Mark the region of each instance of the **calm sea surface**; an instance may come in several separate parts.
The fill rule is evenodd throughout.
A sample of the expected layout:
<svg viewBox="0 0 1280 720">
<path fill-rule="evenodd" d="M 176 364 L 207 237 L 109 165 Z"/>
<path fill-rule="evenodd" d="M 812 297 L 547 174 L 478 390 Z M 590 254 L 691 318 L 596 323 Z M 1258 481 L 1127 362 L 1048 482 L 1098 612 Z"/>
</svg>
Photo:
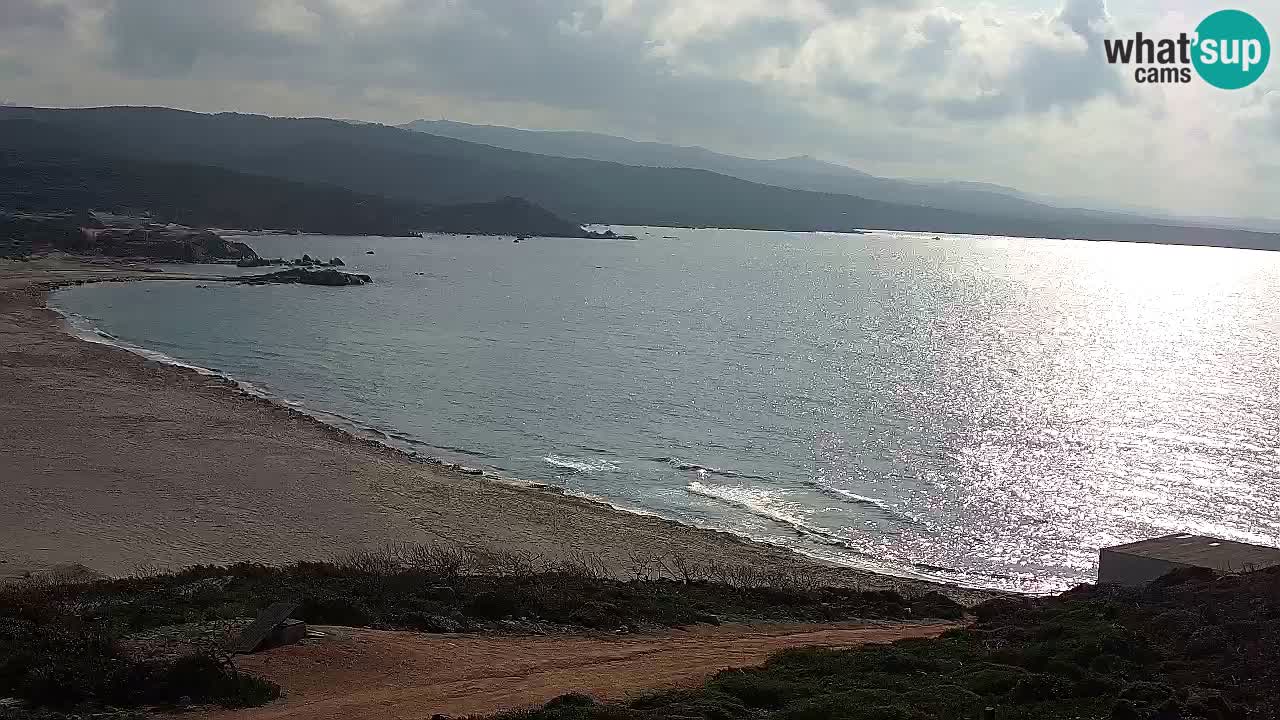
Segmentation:
<svg viewBox="0 0 1280 720">
<path fill-rule="evenodd" d="M 286 400 L 384 434 L 401 447 L 557 486 L 623 507 L 761 539 L 850 565 L 991 587 L 1047 592 L 1093 578 L 1098 546 L 1184 530 L 1267 544 L 1280 538 L 1280 254 L 1242 250 L 904 233 L 832 234 L 630 228 L 639 241 L 428 236 L 424 238 L 248 237 L 262 255 L 341 257 L 377 282 L 357 289 L 145 283 L 88 286 L 59 292 L 51 303 L 115 340 L 229 374 Z"/>
</svg>

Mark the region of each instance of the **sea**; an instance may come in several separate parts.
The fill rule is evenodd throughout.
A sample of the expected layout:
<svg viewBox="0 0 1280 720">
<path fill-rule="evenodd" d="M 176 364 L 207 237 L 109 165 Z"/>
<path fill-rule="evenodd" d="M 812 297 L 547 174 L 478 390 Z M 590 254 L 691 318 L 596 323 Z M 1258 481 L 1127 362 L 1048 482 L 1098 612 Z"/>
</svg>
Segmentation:
<svg viewBox="0 0 1280 720">
<path fill-rule="evenodd" d="M 1280 544 L 1280 254 L 1236 249 L 898 232 L 804 233 L 613 226 L 636 240 L 433 236 L 399 238 L 266 235 L 241 237 L 264 256 L 340 258 L 376 282 L 348 288 L 184 282 L 86 285 L 57 292 L 50 301 L 83 337 L 221 374 L 332 423 L 414 453 L 478 467 L 501 479 L 540 483 L 617 507 L 765 541 L 838 564 L 977 587 L 1046 594 L 1095 579 L 1098 547 L 1183 531 L 1263 544 Z"/>
</svg>

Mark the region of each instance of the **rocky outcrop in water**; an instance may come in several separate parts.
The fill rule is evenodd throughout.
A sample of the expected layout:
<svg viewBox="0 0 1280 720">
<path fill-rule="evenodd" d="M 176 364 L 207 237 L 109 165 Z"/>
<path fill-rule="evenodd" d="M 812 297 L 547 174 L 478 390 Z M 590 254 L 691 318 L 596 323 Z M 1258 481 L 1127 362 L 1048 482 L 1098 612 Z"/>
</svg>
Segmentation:
<svg viewBox="0 0 1280 720">
<path fill-rule="evenodd" d="M 372 283 L 370 275 L 355 273 L 348 273 L 330 268 L 317 270 L 302 268 L 291 268 L 289 269 L 263 275 L 227 279 L 239 280 L 242 284 L 260 285 L 265 284 L 301 284 L 340 287 L 341 286 L 360 285 Z"/>
<path fill-rule="evenodd" d="M 238 261 L 236 265 L 243 268 L 263 267 L 284 264 L 284 261 L 280 259 L 272 259 L 257 257 L 252 258 L 244 258 Z"/>
<path fill-rule="evenodd" d="M 264 258 L 256 257 L 243 259 L 237 262 L 237 266 L 246 268 L 271 266 L 276 265 L 284 265 L 306 267 L 316 266 L 323 267 L 341 267 L 346 265 L 340 258 L 335 257 L 328 261 L 314 259 L 305 254 L 302 258 L 291 260 L 280 258 Z"/>
<path fill-rule="evenodd" d="M 154 223 L 146 219 L 123 216 L 106 216 L 106 222 L 95 213 L 62 211 L 42 213 L 0 212 L 0 236 L 35 252 L 60 251 L 70 253 L 178 262 L 255 261 L 259 259 L 255 251 L 244 243 L 225 239 L 212 231 L 173 224 Z"/>
<path fill-rule="evenodd" d="M 122 257 L 134 257 L 195 263 L 219 260 L 253 260 L 259 257 L 247 244 L 227 240 L 210 231 L 176 226 L 115 228 L 83 228 L 84 249 L 104 255 Z"/>
</svg>

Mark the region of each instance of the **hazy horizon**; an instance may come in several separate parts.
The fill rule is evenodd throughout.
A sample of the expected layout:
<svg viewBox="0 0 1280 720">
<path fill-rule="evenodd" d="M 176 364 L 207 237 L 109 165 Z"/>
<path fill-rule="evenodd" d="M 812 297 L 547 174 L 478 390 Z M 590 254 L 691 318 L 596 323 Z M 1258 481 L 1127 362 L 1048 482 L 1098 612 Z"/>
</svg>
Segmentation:
<svg viewBox="0 0 1280 720">
<path fill-rule="evenodd" d="M 235 0 L 217 3 L 177 3 L 154 0 L 7 0 L 0 8 L 0 101 L 39 106 L 153 105 L 197 110 L 343 118 L 396 125 L 426 117 L 534 129 L 590 131 L 756 158 L 808 155 L 885 177 L 950 179 L 997 184 L 1048 197 L 1092 198 L 1117 207 L 1149 207 L 1177 214 L 1267 217 L 1280 184 L 1280 83 L 1274 70 L 1243 90 L 1223 91 L 1204 84 L 1138 85 L 1121 66 L 1107 65 L 1100 44 L 1107 37 L 1185 32 L 1221 5 L 1200 0 L 1111 4 L 1098 0 L 954 0 L 940 7 L 913 0 L 792 0 L 785 2 L 702 0 L 547 0 L 540 2 L 397 0 Z M 1271 27 L 1280 27 L 1280 9 L 1256 0 L 1234 3 Z"/>
</svg>

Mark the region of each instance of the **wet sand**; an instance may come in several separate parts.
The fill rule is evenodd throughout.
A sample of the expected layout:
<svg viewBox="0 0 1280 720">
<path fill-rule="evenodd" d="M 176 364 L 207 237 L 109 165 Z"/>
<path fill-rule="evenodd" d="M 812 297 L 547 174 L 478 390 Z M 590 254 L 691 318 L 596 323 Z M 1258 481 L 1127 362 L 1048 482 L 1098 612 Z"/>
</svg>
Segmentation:
<svg viewBox="0 0 1280 720">
<path fill-rule="evenodd" d="M 810 569 L 830 575 L 830 581 L 869 587 L 934 588 L 932 584 L 819 565 L 785 550 L 548 492 L 525 489 L 424 464 L 398 452 L 350 435 L 288 408 L 241 392 L 234 384 L 68 335 L 57 315 L 43 306 L 48 285 L 78 280 L 157 278 L 155 274 L 52 261 L 31 264 L 0 261 L 0 561 L 0 577 L 60 564 L 78 563 L 111 575 L 191 565 L 254 561 L 270 563 L 329 558 L 338 553 L 394 542 L 443 542 L 569 558 L 585 553 L 620 575 L 631 571 L 637 558 L 676 552 L 692 562 Z M 959 602 L 969 602 L 988 594 L 949 589 Z"/>
</svg>

